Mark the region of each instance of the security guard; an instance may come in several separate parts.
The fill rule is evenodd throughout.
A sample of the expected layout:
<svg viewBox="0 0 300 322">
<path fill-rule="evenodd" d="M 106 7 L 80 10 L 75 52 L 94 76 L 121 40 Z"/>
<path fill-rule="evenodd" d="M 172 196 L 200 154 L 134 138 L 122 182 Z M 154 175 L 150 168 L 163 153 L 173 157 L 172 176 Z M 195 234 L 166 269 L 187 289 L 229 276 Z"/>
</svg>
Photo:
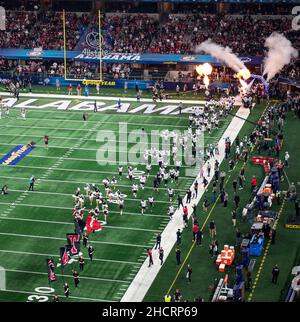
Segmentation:
<svg viewBox="0 0 300 322">
<path fill-rule="evenodd" d="M 171 298 L 172 299 L 170 295 L 171 294 L 166 294 L 164 297 L 164 302 L 171 302 Z"/>
</svg>

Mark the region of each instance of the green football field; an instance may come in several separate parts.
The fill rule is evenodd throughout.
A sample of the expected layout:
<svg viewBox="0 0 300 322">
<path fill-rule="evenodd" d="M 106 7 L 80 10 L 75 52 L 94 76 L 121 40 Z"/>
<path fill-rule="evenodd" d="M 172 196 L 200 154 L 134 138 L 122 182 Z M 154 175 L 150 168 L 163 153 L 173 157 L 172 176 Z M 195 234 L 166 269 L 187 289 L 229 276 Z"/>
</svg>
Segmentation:
<svg viewBox="0 0 300 322">
<path fill-rule="evenodd" d="M 81 248 L 86 262 L 84 270 L 80 275 L 80 286 L 75 290 L 72 274 L 72 269 L 79 270 L 78 262 L 68 265 L 63 272 L 57 267 L 55 271 L 57 279 L 49 287 L 46 264 L 46 257 L 53 256 L 56 265 L 59 261 L 59 248 L 67 244 L 66 233 L 74 233 L 72 210 L 74 203 L 73 195 L 78 186 L 83 192 L 84 184 L 89 183 L 99 184 L 104 194 L 102 180 L 117 174 L 118 160 L 107 165 L 99 165 L 96 161 L 96 154 L 101 145 L 97 140 L 98 131 L 108 130 L 115 134 L 117 143 L 122 143 L 125 135 L 119 128 L 119 122 L 127 123 L 128 131 L 139 130 L 143 127 L 147 133 L 152 130 L 186 130 L 188 125 L 188 116 L 152 114 L 151 115 L 107 112 L 101 113 L 88 112 L 88 125 L 84 126 L 81 111 L 58 111 L 54 109 L 29 109 L 26 120 L 20 119 L 20 109 L 12 107 L 9 117 L 0 119 L 0 157 L 3 157 L 18 145 L 32 141 L 36 142 L 36 147 L 15 166 L 0 166 L 0 185 L 7 184 L 9 188 L 8 195 L 0 195 L 0 265 L 6 270 L 6 291 L 0 291 L 0 301 L 52 301 L 51 296 L 54 292 L 59 295 L 62 301 L 119 301 L 133 279 L 147 255 L 146 248 L 153 246 L 157 232 L 161 232 L 168 222 L 167 209 L 169 205 L 166 187 L 161 188 L 159 193 L 154 193 L 155 203 L 152 214 L 148 208 L 144 215 L 140 215 L 139 204 L 141 197 L 148 198 L 153 192 L 153 176 L 158 168 L 154 166 L 146 184 L 145 190 L 139 190 L 137 200 L 132 195 L 130 182 L 126 177 L 127 169 L 125 165 L 123 178 L 118 181 L 117 187 L 126 195 L 124 216 L 120 216 L 118 206 L 110 203 L 108 221 L 101 231 L 91 234 L 89 242 L 95 249 L 95 257 L 92 263 L 88 259 L 87 249 Z M 205 137 L 205 144 L 217 142 L 231 120 L 231 115 L 221 122 L 220 128 Z M 187 168 L 182 167 L 179 185 L 171 184 L 182 197 L 194 178 L 186 177 L 184 173 Z M 36 192 L 27 191 L 31 174 L 37 178 Z M 71 292 L 69 300 L 65 299 L 63 293 L 63 281 L 69 282 Z M 30 105 L 46 104 L 56 100 L 48 98 L 42 98 Z M 49 136 L 49 150 L 44 149 L 43 138 L 45 134 Z M 130 104 L 130 110 L 141 104 L 135 102 Z M 145 171 L 144 165 L 137 165 L 138 170 Z M 78 100 L 72 100 L 71 106 L 78 104 Z M 18 105 L 28 99 L 21 98 Z M 134 143 L 129 143 L 128 148 L 132 147 Z M 158 108 L 164 104 L 157 103 Z M 98 217 L 103 220 L 102 214 Z"/>
</svg>

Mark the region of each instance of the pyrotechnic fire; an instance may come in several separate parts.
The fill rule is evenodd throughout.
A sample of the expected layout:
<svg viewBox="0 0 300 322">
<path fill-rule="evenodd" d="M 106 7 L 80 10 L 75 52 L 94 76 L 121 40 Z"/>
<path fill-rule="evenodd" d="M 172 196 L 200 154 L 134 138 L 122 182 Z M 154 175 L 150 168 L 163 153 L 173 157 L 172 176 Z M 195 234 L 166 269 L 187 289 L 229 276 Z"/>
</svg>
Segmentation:
<svg viewBox="0 0 300 322">
<path fill-rule="evenodd" d="M 212 66 L 210 65 L 211 64 L 205 63 L 201 65 L 197 65 L 196 68 L 197 73 L 201 76 L 206 75 L 210 75 L 212 72 Z"/>
<path fill-rule="evenodd" d="M 244 78 L 242 79 L 247 80 L 251 75 L 250 71 L 246 68 L 241 69 L 237 74 L 238 79 L 239 78 Z"/>
<path fill-rule="evenodd" d="M 203 79 L 203 81 L 206 86 L 207 89 L 210 83 L 210 81 L 208 75 L 210 75 L 212 72 L 212 66 L 210 64 L 206 63 L 199 65 L 196 66 L 196 70 L 197 72 L 200 76 L 204 76 Z"/>
</svg>

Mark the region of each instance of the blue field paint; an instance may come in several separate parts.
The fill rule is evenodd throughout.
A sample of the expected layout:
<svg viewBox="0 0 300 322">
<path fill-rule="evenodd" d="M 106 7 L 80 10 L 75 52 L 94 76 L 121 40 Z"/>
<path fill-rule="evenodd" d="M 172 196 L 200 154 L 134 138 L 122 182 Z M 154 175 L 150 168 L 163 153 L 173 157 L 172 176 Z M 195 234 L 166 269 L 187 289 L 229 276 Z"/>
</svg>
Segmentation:
<svg viewBox="0 0 300 322">
<path fill-rule="evenodd" d="M 26 145 L 19 145 L 17 146 L 5 156 L 0 160 L 0 165 L 14 165 L 18 163 L 21 160 L 29 153 L 32 151 L 33 147 L 29 147 Z"/>
</svg>

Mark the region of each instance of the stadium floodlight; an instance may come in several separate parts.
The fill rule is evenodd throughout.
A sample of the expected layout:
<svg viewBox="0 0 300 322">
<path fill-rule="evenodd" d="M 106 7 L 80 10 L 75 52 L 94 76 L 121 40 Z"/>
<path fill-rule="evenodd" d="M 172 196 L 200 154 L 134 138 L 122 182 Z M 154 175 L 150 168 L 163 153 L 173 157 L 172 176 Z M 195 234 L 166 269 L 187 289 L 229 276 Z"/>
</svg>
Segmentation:
<svg viewBox="0 0 300 322">
<path fill-rule="evenodd" d="M 100 84 L 103 82 L 102 77 L 102 44 L 101 23 L 101 13 L 99 9 L 98 13 L 98 45 L 97 52 L 98 50 L 100 51 L 95 54 L 100 57 L 99 58 L 99 79 L 89 79 L 83 78 L 85 79 L 73 78 L 68 78 L 67 73 L 67 60 L 66 37 L 67 39 L 66 32 L 66 19 L 65 10 L 63 10 L 62 18 L 63 22 L 63 35 L 64 43 L 63 47 L 64 55 L 64 79 L 68 81 L 78 81 L 83 83 L 84 84 Z"/>
</svg>

